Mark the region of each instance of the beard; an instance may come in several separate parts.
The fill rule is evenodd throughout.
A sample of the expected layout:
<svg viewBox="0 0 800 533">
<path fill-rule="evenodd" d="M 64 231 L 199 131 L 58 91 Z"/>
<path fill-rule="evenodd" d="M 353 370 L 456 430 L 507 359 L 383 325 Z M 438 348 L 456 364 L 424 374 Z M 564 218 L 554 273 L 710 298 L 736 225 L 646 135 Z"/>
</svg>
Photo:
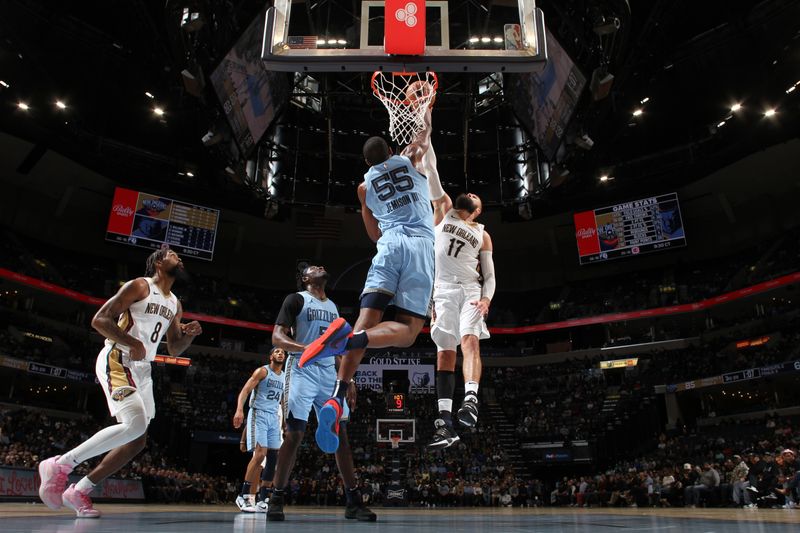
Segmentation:
<svg viewBox="0 0 800 533">
<path fill-rule="evenodd" d="M 190 281 L 190 277 L 185 268 L 178 264 L 177 264 L 169 270 L 164 273 L 172 278 L 177 282 L 186 282 Z"/>
<path fill-rule="evenodd" d="M 474 213 L 477 208 L 474 202 L 470 197 L 465 194 L 461 194 L 455 199 L 454 206 L 455 210 L 464 210 L 471 214 Z"/>
</svg>

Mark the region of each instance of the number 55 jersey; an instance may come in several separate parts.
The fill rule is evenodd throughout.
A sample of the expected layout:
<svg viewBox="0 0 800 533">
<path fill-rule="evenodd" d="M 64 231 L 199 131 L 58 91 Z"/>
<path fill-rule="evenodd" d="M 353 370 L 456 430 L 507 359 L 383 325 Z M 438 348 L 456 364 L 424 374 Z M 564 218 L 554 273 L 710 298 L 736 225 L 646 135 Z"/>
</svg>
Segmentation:
<svg viewBox="0 0 800 533">
<path fill-rule="evenodd" d="M 396 155 L 377 165 L 372 166 L 365 175 L 366 204 L 378 222 L 382 234 L 377 244 L 377 252 L 372 262 L 362 295 L 362 307 L 383 308 L 387 305 L 394 305 L 401 313 L 422 318 L 427 317 L 433 286 L 434 262 L 433 244 L 434 240 L 433 215 L 427 178 L 416 170 L 408 157 Z M 371 296 L 376 294 L 382 297 Z"/>
</svg>

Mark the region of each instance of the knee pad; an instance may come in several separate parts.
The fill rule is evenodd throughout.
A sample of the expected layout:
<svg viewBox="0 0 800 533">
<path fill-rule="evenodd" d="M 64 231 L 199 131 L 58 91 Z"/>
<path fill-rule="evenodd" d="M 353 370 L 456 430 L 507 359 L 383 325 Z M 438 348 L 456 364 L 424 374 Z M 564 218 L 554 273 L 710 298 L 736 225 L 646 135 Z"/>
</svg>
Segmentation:
<svg viewBox="0 0 800 533">
<path fill-rule="evenodd" d="M 285 421 L 286 425 L 288 431 L 295 432 L 304 432 L 307 425 L 307 421 L 295 418 L 290 411 Z"/>
<path fill-rule="evenodd" d="M 278 450 L 272 449 L 267 451 L 266 460 L 266 466 L 262 469 L 261 478 L 262 481 L 272 481 L 274 475 L 277 462 L 278 454 Z"/>
</svg>

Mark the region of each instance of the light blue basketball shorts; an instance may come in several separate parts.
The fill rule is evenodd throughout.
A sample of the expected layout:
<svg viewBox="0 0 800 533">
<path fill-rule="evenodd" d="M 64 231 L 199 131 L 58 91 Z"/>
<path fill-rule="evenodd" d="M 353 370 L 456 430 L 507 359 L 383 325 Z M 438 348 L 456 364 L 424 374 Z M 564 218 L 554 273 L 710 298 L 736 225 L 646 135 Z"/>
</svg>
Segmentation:
<svg viewBox="0 0 800 533">
<path fill-rule="evenodd" d="M 434 273 L 434 241 L 424 237 L 414 237 L 399 233 L 389 233 L 381 237 L 377 244 L 377 252 L 372 261 L 361 297 L 362 301 L 367 294 L 380 293 L 393 297 L 389 304 L 412 315 L 424 318 L 428 317 L 433 287 Z"/>
</svg>

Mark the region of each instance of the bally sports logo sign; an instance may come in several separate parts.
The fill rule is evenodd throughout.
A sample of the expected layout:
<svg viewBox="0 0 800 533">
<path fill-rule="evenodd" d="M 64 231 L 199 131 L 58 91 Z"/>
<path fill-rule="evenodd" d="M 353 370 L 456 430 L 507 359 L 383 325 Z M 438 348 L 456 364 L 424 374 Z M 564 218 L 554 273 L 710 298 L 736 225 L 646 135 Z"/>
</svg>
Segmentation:
<svg viewBox="0 0 800 533">
<path fill-rule="evenodd" d="M 129 206 L 125 206 L 121 204 L 115 204 L 112 209 L 112 211 L 115 215 L 127 218 L 133 216 L 134 212 L 133 208 Z"/>
</svg>

